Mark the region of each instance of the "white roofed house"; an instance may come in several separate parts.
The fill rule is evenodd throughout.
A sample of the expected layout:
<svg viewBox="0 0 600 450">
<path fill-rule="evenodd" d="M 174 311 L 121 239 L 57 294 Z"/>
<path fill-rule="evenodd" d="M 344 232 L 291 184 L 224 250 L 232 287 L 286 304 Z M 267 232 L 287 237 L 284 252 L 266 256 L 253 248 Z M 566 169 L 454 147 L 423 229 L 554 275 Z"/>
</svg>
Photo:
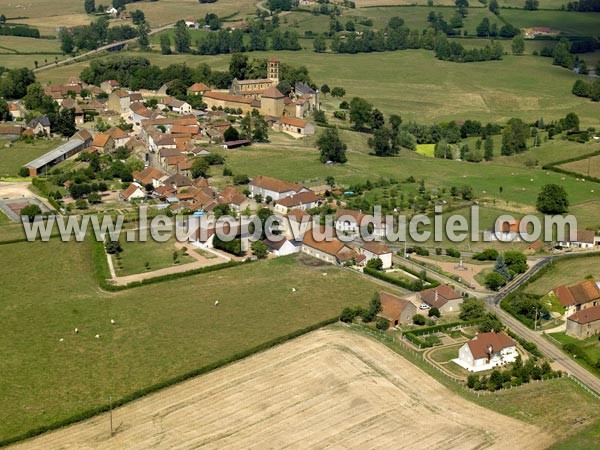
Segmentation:
<svg viewBox="0 0 600 450">
<path fill-rule="evenodd" d="M 249 184 L 249 188 L 252 198 L 259 194 L 264 199 L 270 197 L 274 200 L 278 200 L 299 193 L 308 191 L 308 189 L 300 185 L 268 177 L 260 176 L 251 180 Z"/>
<path fill-rule="evenodd" d="M 274 239 L 272 240 L 266 239 L 262 241 L 268 248 L 271 253 L 276 256 L 284 256 L 301 252 L 302 244 L 301 242 L 289 239 L 281 235 L 281 239 Z"/>
<path fill-rule="evenodd" d="M 487 333 L 480 333 L 462 346 L 459 350 L 458 358 L 453 361 L 470 372 L 477 372 L 491 369 L 495 367 L 504 365 L 515 361 L 518 355 L 516 342 L 504 333 L 489 332 Z"/>
</svg>

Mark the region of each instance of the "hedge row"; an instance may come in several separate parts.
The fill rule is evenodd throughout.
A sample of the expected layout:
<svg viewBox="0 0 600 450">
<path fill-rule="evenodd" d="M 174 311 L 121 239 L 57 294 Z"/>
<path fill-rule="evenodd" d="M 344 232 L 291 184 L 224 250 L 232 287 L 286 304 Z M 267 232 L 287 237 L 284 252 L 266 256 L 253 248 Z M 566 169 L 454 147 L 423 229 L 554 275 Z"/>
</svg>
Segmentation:
<svg viewBox="0 0 600 450">
<path fill-rule="evenodd" d="M 117 400 L 112 402 L 112 407 L 115 408 L 126 404 L 146 395 L 209 372 L 245 358 L 252 355 L 266 350 L 307 333 L 337 322 L 340 318 L 334 317 L 292 332 L 246 350 L 242 351 L 220 360 L 183 374 L 163 381 L 131 393 Z M 20 435 L 5 439 L 0 442 L 0 447 L 19 441 L 33 437 L 49 431 L 58 429 L 89 418 L 104 412 L 109 411 L 110 407 L 108 403 L 101 406 L 90 409 L 74 415 L 68 418 L 30 430 Z"/>
<path fill-rule="evenodd" d="M 411 291 L 418 291 L 419 289 L 411 282 L 404 280 L 395 278 L 388 275 L 384 272 L 379 271 L 368 267 L 363 268 L 363 273 L 364 273 L 379 279 L 388 283 L 393 284 L 404 289 Z"/>
<path fill-rule="evenodd" d="M 584 176 L 581 173 L 573 172 L 559 167 L 557 166 L 561 165 L 582 160 L 600 155 L 600 150 L 594 152 L 563 160 L 547 164 L 542 167 L 543 170 L 550 170 L 559 173 L 572 176 L 580 177 Z M 591 176 L 586 176 L 585 179 L 593 182 L 600 183 L 600 178 Z"/>
<path fill-rule="evenodd" d="M 398 264 L 398 268 L 399 267 L 404 271 L 408 273 L 421 279 L 421 273 L 418 272 L 404 265 L 400 264 Z M 424 281 L 430 284 L 430 287 L 436 287 L 440 285 L 440 282 L 431 278 L 426 275 Z"/>
<path fill-rule="evenodd" d="M 195 275 L 202 274 L 251 263 L 251 260 L 246 260 L 241 262 L 233 261 L 199 268 L 183 272 L 170 274 L 154 277 L 120 286 L 116 286 L 108 283 L 107 279 L 111 278 L 103 243 L 98 241 L 91 237 L 93 244 L 93 268 L 94 274 L 98 283 L 102 289 L 113 292 L 125 290 L 162 282 L 173 280 Z"/>
<path fill-rule="evenodd" d="M 507 332 L 508 335 L 515 340 L 526 350 L 533 355 L 540 358 L 544 356 L 535 343 L 527 341 L 519 336 L 508 329 Z"/>
</svg>

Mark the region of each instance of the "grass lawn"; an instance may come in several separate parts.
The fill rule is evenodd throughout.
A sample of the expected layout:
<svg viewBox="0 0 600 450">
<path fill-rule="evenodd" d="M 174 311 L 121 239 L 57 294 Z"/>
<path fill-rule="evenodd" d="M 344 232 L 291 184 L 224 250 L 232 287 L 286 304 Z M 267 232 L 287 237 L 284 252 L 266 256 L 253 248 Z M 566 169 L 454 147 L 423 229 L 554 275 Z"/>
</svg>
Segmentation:
<svg viewBox="0 0 600 450">
<path fill-rule="evenodd" d="M 317 85 L 342 86 L 346 89 L 348 100 L 355 96 L 364 97 L 386 114 L 397 113 L 406 121 L 415 120 L 423 124 L 453 119 L 472 119 L 503 122 L 512 117 L 520 117 L 526 120 L 536 120 L 543 116 L 546 121 L 559 119 L 572 111 L 578 114 L 583 126 L 598 126 L 599 105 L 571 94 L 572 85 L 579 76 L 568 70 L 553 66 L 548 58 L 528 56 L 517 57 L 507 56 L 501 61 L 461 64 L 436 60 L 431 51 L 417 50 L 350 55 L 346 54 L 315 54 L 310 47 L 307 51 L 288 51 L 276 52 L 277 58 L 287 63 L 306 66 Z M 163 55 L 156 53 L 123 52 L 122 55 L 143 56 L 160 66 L 184 62 L 191 66 L 204 61 L 216 70 L 223 70 L 228 67 L 231 55 L 205 56 L 181 55 Z M 43 81 L 57 82 L 80 73 L 87 63 L 83 62 L 41 72 L 37 76 Z M 336 110 L 340 102 L 328 96 L 322 103 L 327 110 Z M 273 52 L 252 52 L 249 57 L 262 58 L 273 56 Z M 360 73 L 347 68 L 361 66 Z M 162 3 L 140 3 L 140 7 Z M 540 90 L 540 82 L 546 87 Z"/>
<path fill-rule="evenodd" d="M 0 210 L 0 225 L 4 226 L 5 225 L 11 224 L 13 223 L 4 212 Z M 2 233 L 4 229 L 5 228 L 0 228 L 0 233 Z"/>
<path fill-rule="evenodd" d="M 59 145 L 58 141 L 42 139 L 36 139 L 30 144 L 25 142 L 17 141 L 10 147 L 5 147 L 6 141 L 0 141 L 0 176 L 17 176 L 20 168 L 25 164 L 48 152 Z"/>
<path fill-rule="evenodd" d="M 115 400 L 159 382 L 170 379 L 291 332 L 337 315 L 344 306 L 365 305 L 381 287 L 360 276 L 329 265 L 309 267 L 292 257 L 258 262 L 239 267 L 114 293 L 100 291 L 92 274 L 91 243 L 63 243 L 53 240 L 48 243 L 23 243 L 6 245 L 1 248 L 3 267 L 0 286 L 0 309 L 3 382 L 0 386 L 0 439 L 8 438 L 107 403 L 110 395 Z M 219 308 L 213 307 L 216 300 L 220 301 Z M 79 334 L 72 332 L 77 326 Z"/>
<path fill-rule="evenodd" d="M 538 147 L 532 147 L 526 152 L 510 156 L 500 156 L 501 142 L 500 136 L 498 142 L 494 141 L 498 153 L 493 160 L 494 164 L 503 164 L 516 166 L 529 167 L 535 166 L 542 167 L 543 165 L 591 153 L 600 150 L 600 144 L 596 142 L 589 142 L 584 144 L 558 139 L 548 140 L 544 142 Z M 587 172 L 587 160 L 584 160 L 586 170 Z"/>
<path fill-rule="evenodd" d="M 600 341 L 598 335 L 592 336 L 584 340 L 577 339 L 567 335 L 563 332 L 559 333 L 551 333 L 550 336 L 559 341 L 561 345 L 570 344 L 576 346 L 578 357 L 565 351 L 571 358 L 597 376 L 600 376 L 600 370 L 594 365 L 600 361 Z M 583 355 L 589 359 L 584 361 Z M 591 365 L 587 362 L 590 361 Z"/>
<path fill-rule="evenodd" d="M 436 144 L 418 144 L 417 147 L 416 152 L 424 156 L 430 157 L 434 157 L 435 145 Z"/>
<path fill-rule="evenodd" d="M 443 363 L 451 361 L 458 357 L 458 349 L 464 344 L 457 344 L 451 346 L 440 348 L 433 350 L 430 354 L 431 359 L 439 363 Z"/>
<path fill-rule="evenodd" d="M 122 241 L 122 245 L 123 251 L 117 259 L 113 254 L 112 258 L 117 276 L 124 276 L 156 270 L 173 266 L 173 254 L 177 250 L 174 244 L 175 238 L 163 243 L 157 242 L 151 239 L 145 242 L 130 242 Z M 182 252 L 178 250 L 178 265 L 195 262 L 195 259 L 190 256 L 183 256 Z M 146 263 L 149 263 L 149 269 L 146 271 Z M 191 250 L 190 246 L 187 247 Z"/>
<path fill-rule="evenodd" d="M 560 285 L 565 285 L 569 286 L 584 281 L 584 278 L 590 275 L 596 279 L 600 279 L 600 256 L 592 257 L 570 258 L 560 260 L 554 262 L 548 271 L 541 277 L 526 287 L 525 292 L 540 295 L 545 295 L 553 288 Z"/>
</svg>

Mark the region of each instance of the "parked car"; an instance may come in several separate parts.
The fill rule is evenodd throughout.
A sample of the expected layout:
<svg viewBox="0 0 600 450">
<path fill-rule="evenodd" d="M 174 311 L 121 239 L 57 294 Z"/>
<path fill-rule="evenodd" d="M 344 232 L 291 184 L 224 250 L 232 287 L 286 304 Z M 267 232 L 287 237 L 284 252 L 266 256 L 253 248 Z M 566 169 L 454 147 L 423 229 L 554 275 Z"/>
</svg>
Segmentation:
<svg viewBox="0 0 600 450">
<path fill-rule="evenodd" d="M 430 309 L 430 306 L 424 303 L 419 306 L 419 309 L 424 310 Z"/>
</svg>

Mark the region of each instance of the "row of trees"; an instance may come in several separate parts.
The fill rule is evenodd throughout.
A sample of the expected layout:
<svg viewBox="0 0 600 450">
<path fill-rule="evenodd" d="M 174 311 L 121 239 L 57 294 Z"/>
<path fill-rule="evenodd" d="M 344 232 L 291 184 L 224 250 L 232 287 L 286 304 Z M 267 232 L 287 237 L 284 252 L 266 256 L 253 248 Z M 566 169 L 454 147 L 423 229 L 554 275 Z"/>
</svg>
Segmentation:
<svg viewBox="0 0 600 450">
<path fill-rule="evenodd" d="M 587 82 L 580 79 L 575 82 L 572 89 L 572 93 L 577 96 L 582 97 L 589 98 L 593 101 L 596 102 L 600 101 L 600 77 L 591 82 Z M 596 69 L 597 73 L 600 73 L 600 63 Z"/>
<path fill-rule="evenodd" d="M 503 388 L 507 388 L 521 385 L 527 383 L 531 380 L 538 380 L 559 377 L 563 374 L 559 371 L 553 371 L 549 363 L 545 360 L 541 365 L 533 359 L 528 359 L 524 365 L 519 354 L 510 369 L 502 370 L 496 369 L 491 373 L 489 377 L 473 374 L 468 376 L 467 381 L 467 385 L 470 389 L 495 391 Z"/>
<path fill-rule="evenodd" d="M 139 35 L 138 30 L 128 25 L 122 25 L 110 27 L 106 17 L 100 17 L 96 20 L 91 22 L 90 25 L 71 28 L 62 28 L 58 35 L 61 42 L 61 50 L 66 54 L 72 53 L 76 50 L 93 50 L 105 44 L 134 38 Z"/>
</svg>

